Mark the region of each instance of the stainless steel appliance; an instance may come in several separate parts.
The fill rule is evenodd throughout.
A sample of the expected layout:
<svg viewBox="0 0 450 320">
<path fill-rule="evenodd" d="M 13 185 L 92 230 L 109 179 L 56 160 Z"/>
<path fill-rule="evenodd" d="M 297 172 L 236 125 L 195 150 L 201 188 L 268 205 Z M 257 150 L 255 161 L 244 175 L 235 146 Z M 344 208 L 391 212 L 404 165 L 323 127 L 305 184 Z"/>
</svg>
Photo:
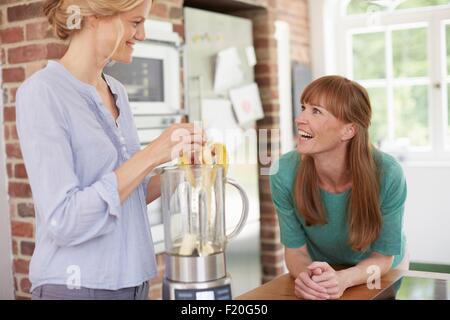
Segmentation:
<svg viewBox="0 0 450 320">
<path fill-rule="evenodd" d="M 225 260 L 225 250 L 227 243 L 241 231 L 246 221 L 248 213 L 248 200 L 245 191 L 234 181 L 225 177 L 223 165 L 207 165 L 188 165 L 159 168 L 157 172 L 161 177 L 161 197 L 163 212 L 166 257 L 165 274 L 163 285 L 163 299 L 180 300 L 231 299 L 231 278 L 227 272 Z M 229 184 L 238 190 L 242 201 L 242 210 L 239 222 L 233 231 L 227 236 L 225 224 L 225 184 Z"/>
</svg>

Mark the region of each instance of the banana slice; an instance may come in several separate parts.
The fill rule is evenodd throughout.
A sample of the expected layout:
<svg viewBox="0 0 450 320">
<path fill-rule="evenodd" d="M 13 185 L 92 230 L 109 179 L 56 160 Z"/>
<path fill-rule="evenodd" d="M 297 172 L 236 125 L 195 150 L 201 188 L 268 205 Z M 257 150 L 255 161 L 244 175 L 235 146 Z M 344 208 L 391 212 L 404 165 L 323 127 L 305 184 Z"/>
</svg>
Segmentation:
<svg viewBox="0 0 450 320">
<path fill-rule="evenodd" d="M 228 159 L 226 147 L 224 144 L 220 143 L 215 143 L 212 145 L 212 149 L 214 153 L 214 156 L 215 164 L 222 165 L 224 168 L 224 177 L 226 177 L 228 169 Z"/>
<path fill-rule="evenodd" d="M 181 246 L 179 252 L 179 254 L 184 256 L 188 256 L 192 255 L 197 245 L 197 236 L 196 234 L 186 233 L 183 238 Z"/>
</svg>

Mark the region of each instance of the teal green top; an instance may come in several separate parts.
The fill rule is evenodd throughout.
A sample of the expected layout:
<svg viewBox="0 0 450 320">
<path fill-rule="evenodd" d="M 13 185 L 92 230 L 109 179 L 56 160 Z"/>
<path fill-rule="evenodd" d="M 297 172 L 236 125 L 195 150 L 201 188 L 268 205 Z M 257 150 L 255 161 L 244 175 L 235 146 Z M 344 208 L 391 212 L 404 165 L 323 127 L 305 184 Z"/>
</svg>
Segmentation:
<svg viewBox="0 0 450 320">
<path fill-rule="evenodd" d="M 403 231 L 402 224 L 407 188 L 402 168 L 393 157 L 376 149 L 374 157 L 381 170 L 381 183 L 380 194 L 382 221 L 381 236 L 364 252 L 353 251 L 348 242 L 347 203 L 351 189 L 341 193 L 335 194 L 320 190 L 321 196 L 326 212 L 327 224 L 321 225 L 307 226 L 303 218 L 296 210 L 293 193 L 297 170 L 300 164 L 300 154 L 296 151 L 292 151 L 282 156 L 272 169 L 273 173 L 270 177 L 270 182 L 272 197 L 278 216 L 280 230 L 281 242 L 288 248 L 298 248 L 306 244 L 309 253 L 313 261 L 323 261 L 331 264 L 354 265 L 367 258 L 373 251 L 388 256 L 394 256 L 392 267 L 395 268 L 402 260 L 404 256 L 406 240 Z"/>
</svg>

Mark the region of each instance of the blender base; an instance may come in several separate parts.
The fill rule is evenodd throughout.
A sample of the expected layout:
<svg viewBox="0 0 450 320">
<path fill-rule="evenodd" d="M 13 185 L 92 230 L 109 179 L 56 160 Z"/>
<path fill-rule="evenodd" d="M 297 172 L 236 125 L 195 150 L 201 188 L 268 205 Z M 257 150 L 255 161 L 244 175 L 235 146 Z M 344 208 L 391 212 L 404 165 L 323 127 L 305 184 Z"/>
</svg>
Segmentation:
<svg viewBox="0 0 450 320">
<path fill-rule="evenodd" d="M 163 299 L 166 300 L 232 300 L 231 289 L 231 278 L 227 276 L 220 279 L 206 282 L 193 282 L 191 283 L 175 282 L 164 277 L 163 284 Z"/>
</svg>

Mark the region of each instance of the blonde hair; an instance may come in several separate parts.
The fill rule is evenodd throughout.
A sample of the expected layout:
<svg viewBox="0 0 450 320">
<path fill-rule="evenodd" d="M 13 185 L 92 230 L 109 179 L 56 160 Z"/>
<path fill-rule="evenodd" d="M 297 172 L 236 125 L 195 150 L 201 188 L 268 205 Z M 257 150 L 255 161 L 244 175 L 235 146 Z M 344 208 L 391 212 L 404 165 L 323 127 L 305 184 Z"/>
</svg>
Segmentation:
<svg viewBox="0 0 450 320">
<path fill-rule="evenodd" d="M 143 2 L 145 0 L 46 0 L 43 9 L 46 16 L 49 22 L 54 28 L 57 35 L 60 39 L 67 39 L 76 31 L 81 28 L 82 19 L 83 17 L 95 15 L 100 16 L 111 16 L 123 12 L 131 10 Z M 74 19 L 74 11 L 70 8 L 76 8 L 79 12 L 80 26 L 76 28 L 70 25 L 70 21 Z"/>
<path fill-rule="evenodd" d="M 358 83 L 339 76 L 325 76 L 314 81 L 306 87 L 301 97 L 301 104 L 323 105 L 336 117 L 346 123 L 353 123 L 357 128 L 355 136 L 350 140 L 347 151 L 352 180 L 352 190 L 348 200 L 347 213 L 349 232 L 349 243 L 354 250 L 361 251 L 365 249 L 379 237 L 382 222 L 379 196 L 380 184 L 380 171 L 374 159 L 374 147 L 370 144 L 368 129 L 370 125 L 372 111 L 367 91 Z M 321 199 L 317 173 L 313 158 L 303 154 L 300 167 L 297 172 L 296 182 L 294 188 L 294 196 L 297 207 L 308 225 L 326 224 L 325 211 Z"/>
</svg>

